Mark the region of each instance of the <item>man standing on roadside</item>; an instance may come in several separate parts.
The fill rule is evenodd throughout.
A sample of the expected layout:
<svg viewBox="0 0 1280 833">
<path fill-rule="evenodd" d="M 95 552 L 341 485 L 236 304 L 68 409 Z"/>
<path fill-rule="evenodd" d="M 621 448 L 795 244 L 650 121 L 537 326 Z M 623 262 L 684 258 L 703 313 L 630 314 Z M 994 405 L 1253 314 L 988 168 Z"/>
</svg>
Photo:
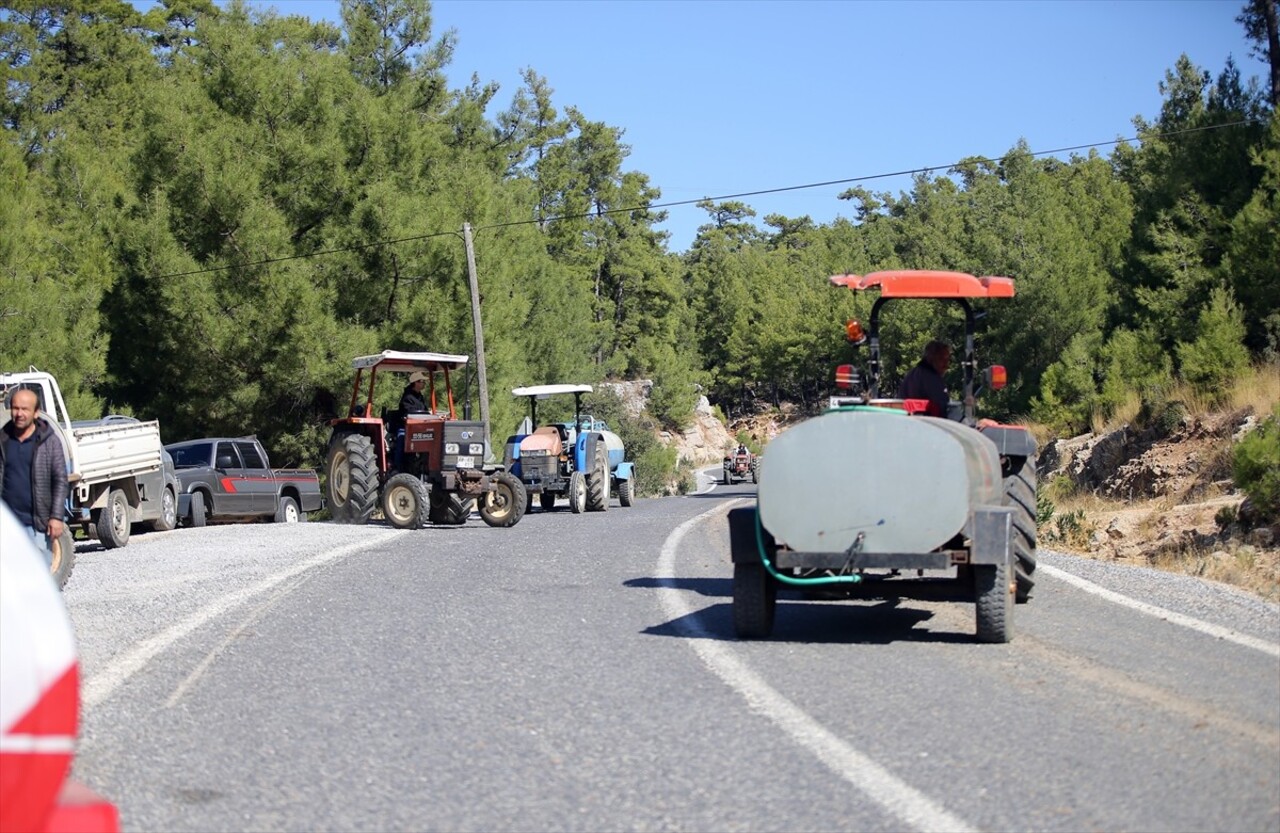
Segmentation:
<svg viewBox="0 0 1280 833">
<path fill-rule="evenodd" d="M 33 390 L 20 389 L 13 393 L 10 402 L 10 422 L 4 425 L 0 439 L 4 446 L 2 474 L 0 478 L 0 496 L 28 530 L 50 564 L 52 550 L 49 540 L 61 537 L 64 527 L 63 519 L 68 491 L 66 464 L 61 442 L 49 424 L 37 414 L 37 396 Z"/>
</svg>

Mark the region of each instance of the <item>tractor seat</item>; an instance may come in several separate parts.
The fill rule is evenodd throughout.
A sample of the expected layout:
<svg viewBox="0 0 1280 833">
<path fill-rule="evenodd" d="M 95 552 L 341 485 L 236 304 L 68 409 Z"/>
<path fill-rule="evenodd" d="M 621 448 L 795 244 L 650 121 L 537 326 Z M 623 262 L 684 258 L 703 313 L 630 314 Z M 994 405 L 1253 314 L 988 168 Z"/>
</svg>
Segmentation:
<svg viewBox="0 0 1280 833">
<path fill-rule="evenodd" d="M 533 433 L 523 439 L 520 444 L 521 451 L 525 452 L 537 450 L 544 450 L 553 456 L 560 456 L 563 451 L 563 444 L 559 432 L 554 425 L 546 425 L 536 429 Z"/>
</svg>

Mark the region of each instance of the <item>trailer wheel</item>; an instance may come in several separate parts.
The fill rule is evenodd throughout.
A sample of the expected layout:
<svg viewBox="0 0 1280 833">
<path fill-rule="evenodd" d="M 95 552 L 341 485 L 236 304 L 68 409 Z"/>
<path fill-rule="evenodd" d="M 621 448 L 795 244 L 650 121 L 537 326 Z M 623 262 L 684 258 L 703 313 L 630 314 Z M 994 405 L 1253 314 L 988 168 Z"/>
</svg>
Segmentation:
<svg viewBox="0 0 1280 833">
<path fill-rule="evenodd" d="M 507 472 L 500 472 L 494 475 L 495 489 L 481 500 L 479 510 L 482 520 L 491 527 L 512 527 L 523 517 L 528 498 L 523 483 L 517 478 Z"/>
<path fill-rule="evenodd" d="M 122 490 L 113 488 L 109 491 L 105 507 L 92 512 L 93 521 L 96 526 L 100 541 L 106 549 L 125 547 L 130 539 L 131 523 L 129 516 L 129 506 L 127 498 Z"/>
<path fill-rule="evenodd" d="M 205 526 L 207 521 L 207 514 L 202 492 L 192 492 L 190 499 L 189 515 L 186 521 L 187 525 L 193 528 L 200 528 Z"/>
<path fill-rule="evenodd" d="M 430 504 L 429 519 L 431 523 L 439 525 L 461 525 L 465 524 L 470 514 L 472 504 L 471 500 L 463 501 L 457 495 L 431 490 L 429 500 Z"/>
<path fill-rule="evenodd" d="M 621 506 L 626 507 L 632 506 L 634 502 L 635 478 L 635 470 L 633 465 L 631 473 L 631 477 L 620 482 L 617 490 L 619 501 Z"/>
<path fill-rule="evenodd" d="M 305 516 L 301 511 L 297 503 L 292 497 L 286 496 L 282 496 L 279 501 L 276 513 L 273 520 L 278 523 L 298 523 L 304 520 Z"/>
<path fill-rule="evenodd" d="M 552 510 L 555 505 L 557 496 L 554 492 L 542 491 L 539 495 L 539 505 L 544 510 Z"/>
<path fill-rule="evenodd" d="M 1037 531 L 1036 526 L 1036 473 L 1034 456 L 1028 456 L 1014 466 L 1008 476 L 1004 478 L 1004 504 L 1014 509 L 1012 520 L 1012 540 L 1015 559 L 1015 569 L 1017 585 L 1017 602 L 1024 603 L 1029 599 L 1035 581 L 1032 575 L 1036 568 Z"/>
<path fill-rule="evenodd" d="M 382 508 L 384 516 L 391 525 L 398 529 L 420 529 L 424 527 L 428 519 L 430 499 L 426 486 L 417 476 L 405 473 L 398 473 L 389 478 L 384 486 L 382 494 Z"/>
<path fill-rule="evenodd" d="M 163 492 L 161 503 L 161 516 L 151 522 L 151 530 L 160 532 L 174 530 L 178 524 L 177 509 L 177 500 L 176 496 L 171 488 L 166 487 Z"/>
<path fill-rule="evenodd" d="M 62 535 L 49 541 L 51 552 L 51 573 L 55 582 L 60 589 L 64 588 L 68 581 L 75 563 L 75 545 L 73 532 L 69 526 L 64 523 Z"/>
<path fill-rule="evenodd" d="M 758 484 L 758 472 L 757 468 L 753 466 L 751 469 L 751 479 L 753 484 Z"/>
<path fill-rule="evenodd" d="M 1013 637 L 1013 618 L 1017 583 L 1007 564 L 993 565 L 972 565 L 975 586 L 977 639 L 986 643 L 1008 643 Z"/>
<path fill-rule="evenodd" d="M 579 471 L 575 471 L 570 474 L 568 489 L 568 498 L 571 510 L 576 514 L 585 512 L 587 503 L 587 490 L 584 475 Z"/>
<path fill-rule="evenodd" d="M 341 523 L 365 524 L 374 511 L 378 495 L 378 467 L 371 440 L 362 434 L 346 432 L 335 435 L 331 440 L 325 465 L 327 502 L 335 520 Z"/>
<path fill-rule="evenodd" d="M 603 448 L 597 444 L 592 472 L 587 478 L 587 510 L 592 511 L 607 511 L 610 495 L 610 478 L 607 457 Z"/>
<path fill-rule="evenodd" d="M 733 620 L 736 635 L 741 639 L 765 639 L 771 634 L 776 610 L 777 585 L 762 563 L 739 563 L 734 565 L 733 596 Z"/>
</svg>

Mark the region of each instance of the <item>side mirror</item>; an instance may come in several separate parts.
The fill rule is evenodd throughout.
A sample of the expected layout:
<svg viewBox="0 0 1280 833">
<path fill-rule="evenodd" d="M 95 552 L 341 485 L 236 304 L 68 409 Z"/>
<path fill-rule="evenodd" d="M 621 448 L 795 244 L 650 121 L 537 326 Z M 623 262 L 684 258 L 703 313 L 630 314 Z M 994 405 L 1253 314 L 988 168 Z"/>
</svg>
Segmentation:
<svg viewBox="0 0 1280 833">
<path fill-rule="evenodd" d="M 233 468 L 233 457 L 229 455 L 218 455 L 216 459 L 216 468 L 222 469 Z"/>
</svg>

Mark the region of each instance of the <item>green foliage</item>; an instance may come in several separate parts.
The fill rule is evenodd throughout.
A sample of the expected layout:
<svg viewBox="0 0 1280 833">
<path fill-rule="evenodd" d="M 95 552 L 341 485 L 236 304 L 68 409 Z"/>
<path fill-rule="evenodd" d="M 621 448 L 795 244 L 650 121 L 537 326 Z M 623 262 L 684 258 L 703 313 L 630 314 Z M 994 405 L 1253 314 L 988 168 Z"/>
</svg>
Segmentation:
<svg viewBox="0 0 1280 833">
<path fill-rule="evenodd" d="M 1084 549 L 1090 546 L 1092 535 L 1096 529 L 1096 525 L 1087 519 L 1085 512 L 1079 508 L 1059 515 L 1053 518 L 1052 528 L 1046 537 L 1052 541 L 1059 542 L 1067 546 L 1078 549 Z"/>
<path fill-rule="evenodd" d="M 1241 311 L 1227 289 L 1213 289 L 1208 307 L 1201 311 L 1194 340 L 1178 346 L 1177 353 L 1183 378 L 1199 393 L 1215 405 L 1224 402 L 1230 393 L 1231 383 L 1245 371 L 1249 364 L 1249 355 L 1243 343 L 1245 332 Z"/>
<path fill-rule="evenodd" d="M 1059 360 L 1048 367 L 1042 379 L 1040 396 L 1032 401 L 1032 414 L 1034 418 L 1058 431 L 1074 434 L 1086 429 L 1097 395 L 1095 381 L 1095 348 L 1096 336 L 1079 335 L 1070 341 L 1066 351 Z"/>
<path fill-rule="evenodd" d="M 1245 493 L 1256 508 L 1260 517 L 1274 521 L 1280 520 L 1280 404 L 1255 430 L 1249 433 L 1236 445 L 1233 455 L 1233 475 L 1236 485 Z"/>
<path fill-rule="evenodd" d="M 1038 491 L 1036 497 L 1036 519 L 1037 529 L 1042 530 L 1047 530 L 1056 510 L 1055 505 L 1049 496 L 1045 491 Z"/>
<path fill-rule="evenodd" d="M 637 417 L 628 412 L 620 396 L 612 390 L 605 389 L 596 391 L 584 398 L 584 405 L 596 418 L 605 420 L 614 432 L 622 439 L 627 458 L 635 463 L 636 475 L 636 491 L 638 496 L 660 496 L 679 489 L 678 484 L 686 479 L 677 466 L 677 451 L 662 444 L 658 437 L 659 423 L 647 412 Z"/>
</svg>

